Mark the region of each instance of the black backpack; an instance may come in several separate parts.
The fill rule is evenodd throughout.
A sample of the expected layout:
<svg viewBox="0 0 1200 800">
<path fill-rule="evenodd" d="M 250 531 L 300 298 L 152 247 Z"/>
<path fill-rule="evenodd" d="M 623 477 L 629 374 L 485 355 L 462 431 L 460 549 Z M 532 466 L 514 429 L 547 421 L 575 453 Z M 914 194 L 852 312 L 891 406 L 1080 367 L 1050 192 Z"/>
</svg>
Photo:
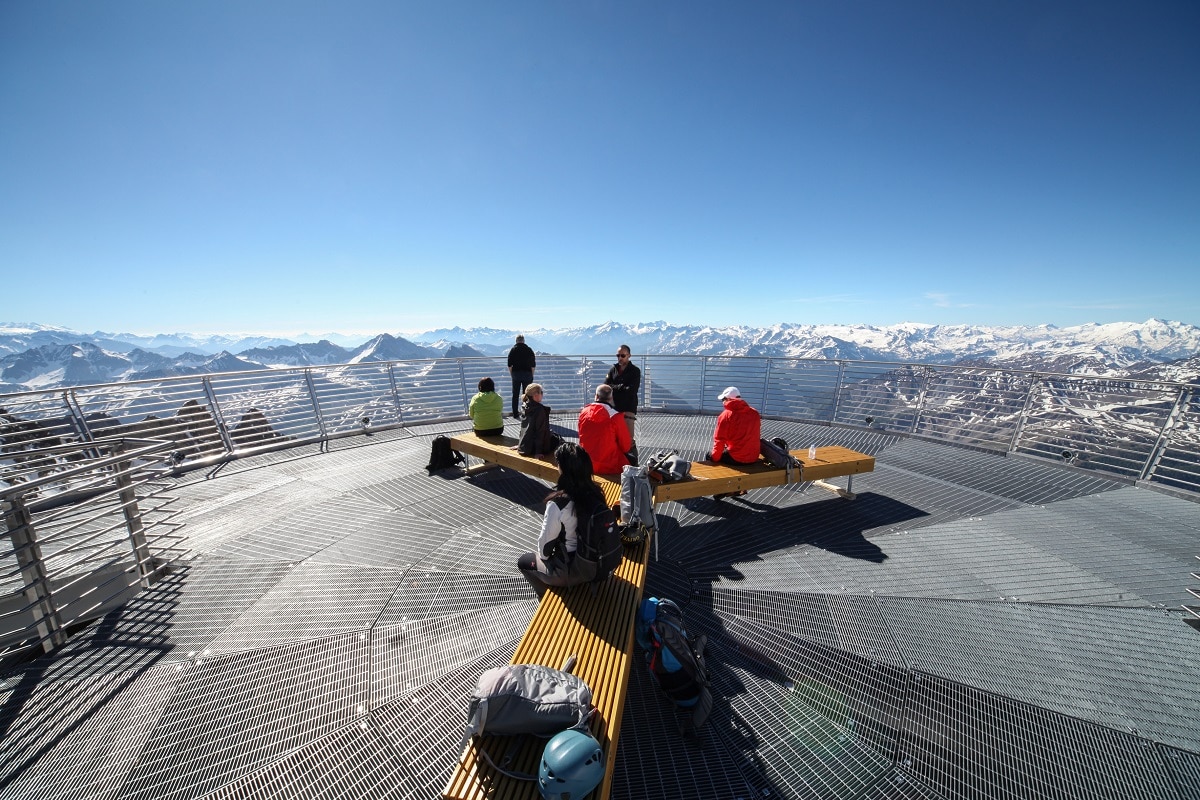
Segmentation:
<svg viewBox="0 0 1200 800">
<path fill-rule="evenodd" d="M 578 520 L 576 559 L 582 559 L 585 565 L 594 566 L 593 584 L 604 581 L 621 563 L 623 553 L 620 529 L 616 514 L 601 497 L 592 514 Z"/>
<path fill-rule="evenodd" d="M 437 436 L 432 443 L 431 456 L 430 461 L 426 468 L 430 473 L 440 470 L 457 466 L 465 463 L 465 456 L 452 448 L 450 439 L 445 436 Z"/>
</svg>

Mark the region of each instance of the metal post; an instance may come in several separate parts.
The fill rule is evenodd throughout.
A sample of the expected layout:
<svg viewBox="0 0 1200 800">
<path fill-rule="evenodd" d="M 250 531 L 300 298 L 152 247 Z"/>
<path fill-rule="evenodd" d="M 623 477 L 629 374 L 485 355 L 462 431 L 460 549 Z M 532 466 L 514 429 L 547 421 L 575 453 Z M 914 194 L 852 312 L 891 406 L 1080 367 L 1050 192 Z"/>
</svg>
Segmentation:
<svg viewBox="0 0 1200 800">
<path fill-rule="evenodd" d="M 210 378 L 206 376 L 202 378 L 202 386 L 209 402 L 210 412 L 216 426 L 218 434 L 226 451 L 226 454 L 232 454 L 234 450 L 233 443 L 229 435 L 228 427 L 223 417 L 223 413 L 218 402 L 215 392 L 212 386 Z"/>
<path fill-rule="evenodd" d="M 704 407 L 704 403 L 706 384 L 706 369 L 708 358 L 704 356 L 701 356 L 701 373 L 699 385 L 699 403 L 697 407 L 697 411 L 701 411 Z"/>
<path fill-rule="evenodd" d="M 1185 414 L 1192 397 L 1192 387 L 1184 385 L 1180 387 L 1174 406 L 1164 422 L 1153 448 L 1151 450 L 1146 463 L 1139 477 L 1140 480 L 1146 480 L 1152 477 L 1159 464 L 1166 449 L 1170 442 L 1171 435 Z"/>
<path fill-rule="evenodd" d="M 844 374 L 846 365 L 845 361 L 838 360 L 838 374 L 836 382 L 835 395 L 835 400 L 832 412 L 832 416 L 830 423 L 836 423 L 841 402 L 842 397 Z"/>
<path fill-rule="evenodd" d="M 94 440 L 84 414 L 75 394 L 74 390 L 67 390 L 63 392 L 64 402 L 69 412 L 72 424 L 81 440 L 90 442 Z"/>
<path fill-rule="evenodd" d="M 159 565 L 153 558 L 147 543 L 143 524 L 137 499 L 130 476 L 130 462 L 120 461 L 115 466 L 115 481 L 119 489 L 119 495 L 133 554 L 141 585 L 147 589 L 153 584 Z M 114 455 L 120 455 L 124 449 L 123 444 L 118 443 L 114 449 Z"/>
<path fill-rule="evenodd" d="M 921 369 L 921 382 L 912 424 L 909 432 L 914 434 L 917 432 L 919 420 L 923 411 L 926 398 L 929 381 L 929 377 L 932 371 L 932 367 L 926 366 Z"/>
<path fill-rule="evenodd" d="M 767 359 L 766 372 L 764 379 L 764 386 L 761 409 L 763 414 L 769 414 L 768 405 L 769 389 L 771 384 L 771 380 L 773 359 L 769 357 Z"/>
<path fill-rule="evenodd" d="M 469 415 L 469 398 L 467 392 L 467 386 L 465 380 L 465 371 L 463 359 L 459 358 L 456 360 L 458 367 L 460 382 L 460 391 L 462 399 L 462 407 L 464 415 Z"/>
<path fill-rule="evenodd" d="M 311 370 L 306 368 L 304 372 L 305 381 L 309 392 L 316 422 L 323 442 L 327 440 L 328 436 L 324 419 L 321 411 L 315 384 L 312 377 Z"/>
<path fill-rule="evenodd" d="M 394 372 L 395 362 L 388 362 L 387 367 L 387 373 L 389 378 L 393 400 L 396 410 L 398 423 L 402 426 L 404 425 L 403 409 Z"/>
<path fill-rule="evenodd" d="M 1029 416 L 1030 410 L 1039 386 L 1040 386 L 1040 377 L 1035 373 L 1030 375 L 1030 386 L 1025 403 L 1018 419 L 1018 423 L 1009 444 L 1008 452 L 1013 453 L 1017 452 L 1018 445 Z"/>
<path fill-rule="evenodd" d="M 4 516 L 7 531 L 17 558 L 22 578 L 24 595 L 30 608 L 43 650 L 48 653 L 67 640 L 59 611 L 56 605 L 34 526 L 29 513 L 20 497 L 15 497 L 0 503 Z"/>
</svg>

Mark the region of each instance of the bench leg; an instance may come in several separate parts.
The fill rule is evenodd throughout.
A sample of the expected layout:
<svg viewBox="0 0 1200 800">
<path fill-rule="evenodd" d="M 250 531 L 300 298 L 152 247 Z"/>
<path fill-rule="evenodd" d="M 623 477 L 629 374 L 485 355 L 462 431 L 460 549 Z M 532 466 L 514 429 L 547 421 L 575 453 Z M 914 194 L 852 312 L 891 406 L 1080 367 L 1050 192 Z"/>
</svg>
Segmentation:
<svg viewBox="0 0 1200 800">
<path fill-rule="evenodd" d="M 852 476 L 848 483 L 848 487 L 844 489 L 835 485 L 822 480 L 813 480 L 813 485 L 834 493 L 848 500 L 854 500 L 857 496 L 851 491 L 852 481 Z"/>
<path fill-rule="evenodd" d="M 484 461 L 480 464 L 476 465 L 467 468 L 465 472 L 466 476 L 473 476 L 500 466 L 498 463 Z"/>
</svg>

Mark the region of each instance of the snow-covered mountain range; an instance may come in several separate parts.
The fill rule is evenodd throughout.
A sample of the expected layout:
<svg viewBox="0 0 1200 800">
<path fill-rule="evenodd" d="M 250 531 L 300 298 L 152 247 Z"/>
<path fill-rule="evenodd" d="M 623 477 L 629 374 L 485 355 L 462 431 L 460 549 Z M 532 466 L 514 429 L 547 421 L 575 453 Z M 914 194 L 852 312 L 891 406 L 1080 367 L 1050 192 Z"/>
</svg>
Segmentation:
<svg viewBox="0 0 1200 800">
<path fill-rule="evenodd" d="M 767 327 L 672 325 L 661 321 L 628 325 L 614 322 L 588 327 L 520 331 L 536 351 L 561 354 L 607 354 L 626 342 L 636 355 L 657 353 L 766 356 L 943 364 L 975 363 L 1023 369 L 1195 382 L 1200 374 L 1200 328 L 1184 323 L 1153 319 L 1140 323 L 1091 324 L 1061 328 L 1049 325 L 1035 327 L 903 324 L 889 326 L 780 324 Z M 383 333 L 369 339 L 332 334 L 284 339 L 258 336 L 170 334 L 150 336 L 103 332 L 87 333 L 33 323 L 0 323 L 0 393 L 147 378 L 281 367 L 504 354 L 519 331 L 460 327 L 432 330 L 404 337 Z"/>
</svg>

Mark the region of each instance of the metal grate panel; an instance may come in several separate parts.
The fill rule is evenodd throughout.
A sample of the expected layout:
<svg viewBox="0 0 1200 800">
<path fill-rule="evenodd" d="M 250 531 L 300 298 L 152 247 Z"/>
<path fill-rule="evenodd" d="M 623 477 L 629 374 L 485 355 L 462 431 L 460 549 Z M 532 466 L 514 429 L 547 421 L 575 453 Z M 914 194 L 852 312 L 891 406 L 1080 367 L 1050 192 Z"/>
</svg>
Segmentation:
<svg viewBox="0 0 1200 800">
<path fill-rule="evenodd" d="M 450 617 L 441 617 L 376 628 L 371 632 L 372 656 L 372 707 L 377 707 L 398 697 L 411 696 L 426 684 L 454 671 L 479 658 L 479 654 L 502 649 L 511 641 L 519 640 L 538 606 L 535 600 L 525 600 L 477 612 L 467 612 Z"/>
<path fill-rule="evenodd" d="M 371 712 L 371 721 L 399 755 L 400 762 L 406 766 L 407 782 L 402 797 L 422 800 L 439 796 L 461 751 L 458 745 L 466 728 L 468 700 L 476 685 L 478 677 L 485 670 L 509 663 L 519 640 L 519 635 L 494 650 L 485 652 L 471 661 L 408 694 L 395 698 Z"/>
<path fill-rule="evenodd" d="M 467 612 L 477 612 L 524 600 L 537 599 L 533 587 L 523 575 L 483 575 L 427 571 L 414 569 L 405 574 L 395 593 L 375 622 L 376 627 L 418 622 L 439 617 L 454 616 Z"/>
<path fill-rule="evenodd" d="M 234 651 L 367 629 L 372 625 L 392 596 L 405 573 L 401 570 L 304 563 L 290 570 L 278 583 L 213 641 L 209 648 L 214 652 Z"/>
<path fill-rule="evenodd" d="M 63 669 L 63 664 L 39 663 L 0 681 L 2 749 L 4 769 L 0 781 L 0 795 L 10 800 L 38 800 L 112 797 L 139 757 L 180 677 L 175 666 L 117 671 L 107 674 Z"/>
<path fill-rule="evenodd" d="M 366 702 L 369 647 L 355 635 L 315 640 L 254 652 L 221 656 L 180 665 L 182 680 L 119 794 L 130 800 L 195 797 L 247 774 L 318 737 L 355 722 L 359 706 Z"/>
<path fill-rule="evenodd" d="M 404 763 L 393 749 L 374 732 L 365 717 L 356 724 L 340 729 L 290 753 L 261 770 L 229 783 L 205 796 L 205 800 L 239 800 L 250 797 L 260 800 L 291 800 L 298 797 L 317 798 L 343 797 L 367 800 L 371 798 L 382 800 L 398 797 L 398 791 L 409 787 L 408 774 L 412 766 Z"/>
<path fill-rule="evenodd" d="M 899 763 L 947 798 L 969 800 L 1024 800 L 1033 797 L 1051 800 L 1154 798 L 1179 799 L 1149 741 L 930 676 L 920 676 L 913 697 Z"/>
<path fill-rule="evenodd" d="M 953 448 L 913 439 L 905 439 L 888 448 L 879 460 L 887 464 L 991 494 L 1033 505 L 1045 504 L 1118 488 L 1123 484 L 1103 477 L 1022 458 L 1006 458 L 999 454 Z"/>
<path fill-rule="evenodd" d="M 1200 717 L 1200 700 L 1191 677 L 1200 661 L 1200 639 L 1173 614 L 1143 609 L 1077 608 L 1023 604 L 926 601 L 904 598 L 880 598 L 879 604 L 909 663 L 915 668 L 1014 699 L 1193 750 L 1200 750 L 1200 733 L 1194 721 Z"/>
</svg>

